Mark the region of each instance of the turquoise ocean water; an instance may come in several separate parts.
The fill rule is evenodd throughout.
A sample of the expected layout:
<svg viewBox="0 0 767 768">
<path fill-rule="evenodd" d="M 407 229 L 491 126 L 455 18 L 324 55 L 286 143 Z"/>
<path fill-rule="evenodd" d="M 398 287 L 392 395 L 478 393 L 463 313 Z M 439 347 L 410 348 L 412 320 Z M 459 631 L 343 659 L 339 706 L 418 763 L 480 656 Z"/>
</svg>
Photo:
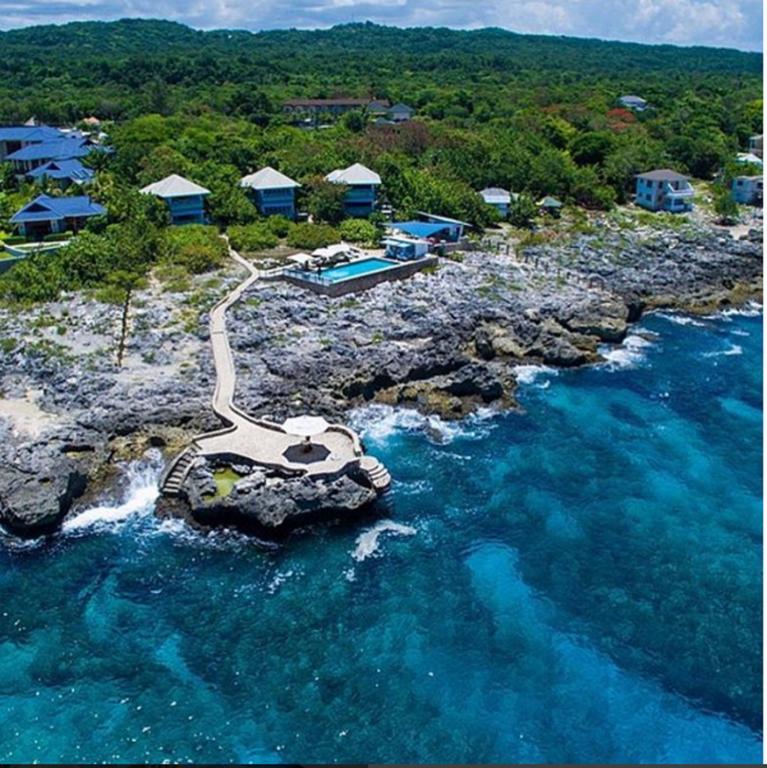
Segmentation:
<svg viewBox="0 0 767 768">
<path fill-rule="evenodd" d="M 395 478 L 394 507 L 385 520 L 311 531 L 268 552 L 235 535 L 201 536 L 151 516 L 160 464 L 156 457 L 127 468 L 120 497 L 71 521 L 63 533 L 46 542 L 23 544 L 5 537 L 0 547 L 0 761 L 395 762 L 755 762 L 761 760 L 761 313 L 751 312 L 699 319 L 670 315 L 650 316 L 599 367 L 567 372 L 525 369 L 520 394 L 525 413 L 478 417 L 454 425 L 377 406 L 354 414 L 370 450 L 385 461 Z"/>
</svg>

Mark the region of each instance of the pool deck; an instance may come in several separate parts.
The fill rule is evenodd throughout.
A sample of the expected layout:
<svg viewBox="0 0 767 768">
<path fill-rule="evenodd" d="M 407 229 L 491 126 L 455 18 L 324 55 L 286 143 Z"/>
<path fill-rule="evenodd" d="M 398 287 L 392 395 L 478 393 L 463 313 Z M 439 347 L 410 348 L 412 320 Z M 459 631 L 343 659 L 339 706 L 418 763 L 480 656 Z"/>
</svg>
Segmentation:
<svg viewBox="0 0 767 768">
<path fill-rule="evenodd" d="M 325 433 L 315 436 L 308 452 L 302 438 L 290 435 L 278 424 L 251 416 L 236 406 L 234 401 L 236 386 L 236 372 L 226 326 L 226 311 L 262 277 L 267 276 L 229 247 L 229 256 L 247 271 L 249 276 L 211 310 L 209 318 L 210 338 L 216 372 L 216 384 L 212 400 L 212 409 L 226 425 L 223 429 L 197 436 L 190 445 L 174 459 L 164 477 L 161 488 L 166 495 L 178 495 L 196 456 L 220 456 L 269 468 L 289 476 L 307 476 L 317 479 L 330 479 L 357 469 L 366 475 L 375 489 L 382 492 L 390 485 L 390 476 L 377 459 L 364 455 L 359 437 L 347 427 L 337 424 L 330 425 Z"/>
</svg>

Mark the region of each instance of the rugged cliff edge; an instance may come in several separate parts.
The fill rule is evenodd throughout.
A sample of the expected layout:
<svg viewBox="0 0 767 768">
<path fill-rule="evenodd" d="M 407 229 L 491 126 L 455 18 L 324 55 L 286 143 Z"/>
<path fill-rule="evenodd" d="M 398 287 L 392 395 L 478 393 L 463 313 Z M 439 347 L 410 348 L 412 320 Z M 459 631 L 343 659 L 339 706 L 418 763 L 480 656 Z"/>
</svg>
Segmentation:
<svg viewBox="0 0 767 768">
<path fill-rule="evenodd" d="M 230 312 L 228 327 L 238 372 L 237 403 L 253 414 L 281 419 L 298 411 L 316 412 L 341 421 L 349 407 L 372 400 L 415 407 L 447 417 L 459 417 L 481 405 L 514 406 L 515 366 L 533 364 L 576 366 L 599 361 L 601 344 L 619 343 L 645 310 L 663 307 L 705 313 L 761 297 L 762 257 L 761 231 L 738 241 L 720 230 L 701 228 L 695 231 L 655 233 L 649 236 L 610 231 L 576 237 L 568 243 L 530 246 L 520 255 L 475 251 L 441 263 L 436 271 L 339 299 L 322 298 L 281 282 L 258 283 Z M 154 446 L 173 452 L 196 433 L 219 426 L 208 405 L 215 380 L 207 337 L 205 307 L 239 278 L 233 269 L 203 296 L 168 293 L 154 285 L 134 303 L 124 366 L 114 363 L 115 309 L 80 297 L 28 311 L 1 311 L 0 385 L 5 403 L 0 420 L 0 524 L 21 536 L 53 531 L 70 511 L 108 489 L 118 463 Z M 236 511 L 226 502 L 192 501 L 200 515 L 211 520 L 248 517 L 266 529 L 282 515 L 308 521 L 318 504 L 305 489 L 247 482 Z M 321 488 L 324 507 L 344 508 L 367 504 L 364 486 L 341 488 Z M 294 500 L 295 511 L 271 502 L 277 496 Z M 17 417 L 21 410 L 34 412 L 27 420 Z"/>
</svg>

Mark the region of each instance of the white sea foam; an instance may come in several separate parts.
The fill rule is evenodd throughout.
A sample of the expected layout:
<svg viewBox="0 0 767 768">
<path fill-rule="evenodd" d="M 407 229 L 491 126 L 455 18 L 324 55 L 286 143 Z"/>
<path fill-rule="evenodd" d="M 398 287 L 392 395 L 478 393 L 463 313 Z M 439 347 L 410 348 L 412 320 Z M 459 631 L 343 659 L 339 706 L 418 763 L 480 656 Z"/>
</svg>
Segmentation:
<svg viewBox="0 0 767 768">
<path fill-rule="evenodd" d="M 731 344 L 725 349 L 711 352 L 703 353 L 703 356 L 709 358 L 723 356 L 738 356 L 743 354 L 743 350 L 741 346 L 737 344 Z"/>
<path fill-rule="evenodd" d="M 356 547 L 352 554 L 352 558 L 358 562 L 361 562 L 372 556 L 378 556 L 379 552 L 379 539 L 381 534 L 388 533 L 399 536 L 414 536 L 417 532 L 415 528 L 388 520 L 382 520 L 370 529 L 360 534 L 356 540 Z"/>
<path fill-rule="evenodd" d="M 146 460 L 129 463 L 125 470 L 128 483 L 122 500 L 116 503 L 101 505 L 87 509 L 62 523 L 62 532 L 66 534 L 77 534 L 85 531 L 102 530 L 117 530 L 129 520 L 151 515 L 159 494 L 159 481 L 162 469 L 161 457 L 158 451 L 152 451 Z"/>
<path fill-rule="evenodd" d="M 611 370 L 615 370 L 635 367 L 645 360 L 645 353 L 647 348 L 652 346 L 652 343 L 642 336 L 636 335 L 630 335 L 618 346 L 601 346 L 599 350 L 605 360 L 606 367 Z"/>
<path fill-rule="evenodd" d="M 547 388 L 550 384 L 549 380 L 537 383 L 538 379 L 543 376 L 554 376 L 558 375 L 558 371 L 550 366 L 542 365 L 518 365 L 513 370 L 514 374 L 518 383 L 522 385 L 535 385 L 540 388 Z"/>
<path fill-rule="evenodd" d="M 459 437 L 468 438 L 480 438 L 485 436 L 491 427 L 491 419 L 498 413 L 491 408 L 483 408 L 460 420 L 446 421 L 435 415 L 424 415 L 414 409 L 380 404 L 373 404 L 354 410 L 350 418 L 351 426 L 367 440 L 380 443 L 385 442 L 398 431 L 423 432 L 430 441 L 439 444 L 447 444 Z"/>
<path fill-rule="evenodd" d="M 700 320 L 688 315 L 676 313 L 664 312 L 659 312 L 656 316 L 660 317 L 680 326 L 688 326 L 705 327 L 705 323 Z"/>
<path fill-rule="evenodd" d="M 763 305 L 755 301 L 751 301 L 742 307 L 736 308 L 729 308 L 713 313 L 710 317 L 717 319 L 730 319 L 734 317 L 755 317 L 760 316 L 763 312 Z"/>
</svg>

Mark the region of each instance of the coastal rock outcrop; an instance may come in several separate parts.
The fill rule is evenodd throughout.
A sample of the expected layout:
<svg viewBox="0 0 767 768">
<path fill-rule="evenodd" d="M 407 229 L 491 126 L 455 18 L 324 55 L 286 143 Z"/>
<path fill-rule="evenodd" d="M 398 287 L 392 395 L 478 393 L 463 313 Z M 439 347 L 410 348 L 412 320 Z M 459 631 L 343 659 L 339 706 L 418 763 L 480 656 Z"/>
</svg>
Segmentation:
<svg viewBox="0 0 767 768">
<path fill-rule="evenodd" d="M 3 449 L 3 459 L 0 463 L 0 525 L 18 536 L 36 536 L 54 531 L 70 510 L 75 501 L 85 493 L 90 478 L 97 475 L 105 460 L 105 456 L 94 437 L 79 430 L 58 433 L 48 438 L 16 447 L 6 443 Z"/>
<path fill-rule="evenodd" d="M 276 476 L 259 468 L 237 467 L 237 473 L 242 476 L 223 494 L 215 478 L 216 462 L 199 457 L 185 482 L 184 491 L 191 516 L 196 523 L 206 526 L 227 524 L 269 535 L 279 534 L 310 523 L 324 520 L 344 518 L 369 506 L 377 499 L 377 493 L 363 483 L 362 479 L 346 475 L 326 480 L 317 480 L 305 477 L 288 478 Z"/>
</svg>

